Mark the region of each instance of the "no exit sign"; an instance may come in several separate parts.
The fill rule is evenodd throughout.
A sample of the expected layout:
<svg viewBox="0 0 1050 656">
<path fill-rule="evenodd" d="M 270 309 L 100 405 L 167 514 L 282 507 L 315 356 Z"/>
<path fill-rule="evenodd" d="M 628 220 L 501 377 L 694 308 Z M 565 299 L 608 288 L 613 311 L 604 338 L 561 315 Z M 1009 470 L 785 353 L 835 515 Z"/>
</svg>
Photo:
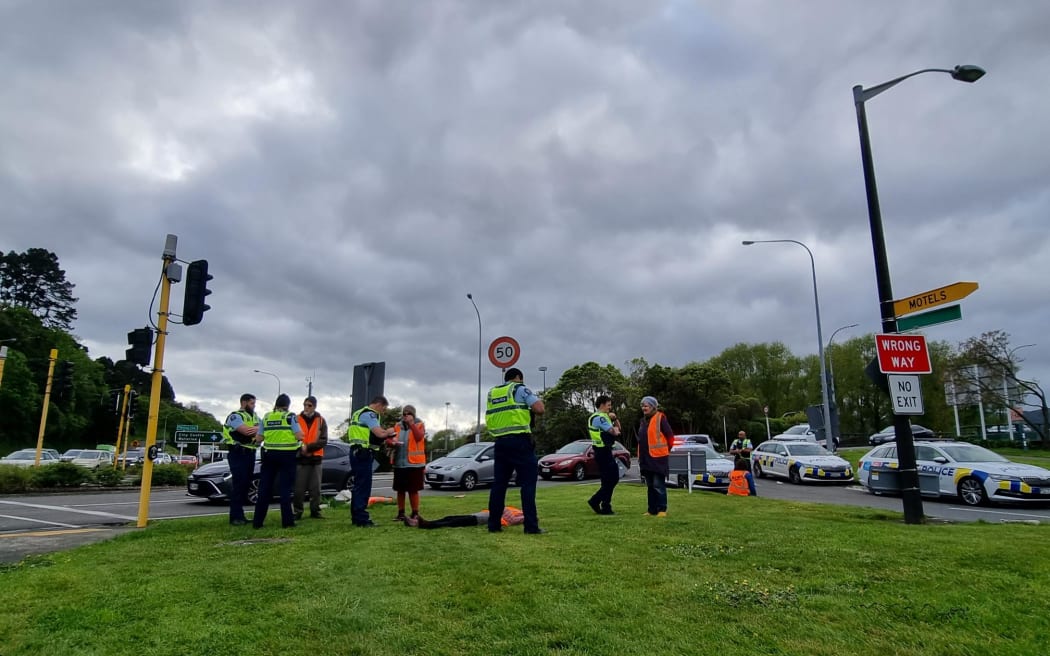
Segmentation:
<svg viewBox="0 0 1050 656">
<path fill-rule="evenodd" d="M 881 372 L 887 374 L 931 374 L 932 369 L 925 336 L 919 335 L 875 334 L 879 367 Z"/>
</svg>

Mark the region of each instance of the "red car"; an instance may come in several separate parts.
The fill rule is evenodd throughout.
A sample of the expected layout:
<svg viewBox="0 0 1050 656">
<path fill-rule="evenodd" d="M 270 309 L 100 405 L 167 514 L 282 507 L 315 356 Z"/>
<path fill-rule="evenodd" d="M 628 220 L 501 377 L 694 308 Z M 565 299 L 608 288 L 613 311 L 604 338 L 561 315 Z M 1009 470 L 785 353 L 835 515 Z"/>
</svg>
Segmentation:
<svg viewBox="0 0 1050 656">
<path fill-rule="evenodd" d="M 194 467 L 198 464 L 198 460 L 196 456 L 190 455 L 173 455 L 172 457 L 173 463 L 177 464 L 190 466 Z"/>
<path fill-rule="evenodd" d="M 555 476 L 568 476 L 578 481 L 583 480 L 588 477 L 595 477 L 599 475 L 598 466 L 594 458 L 594 452 L 592 442 L 588 439 L 574 441 L 565 445 L 552 454 L 546 455 L 539 459 L 539 473 L 544 480 L 548 480 Z M 630 453 L 620 442 L 615 442 L 613 448 L 613 455 L 625 469 L 629 469 L 631 461 Z"/>
</svg>

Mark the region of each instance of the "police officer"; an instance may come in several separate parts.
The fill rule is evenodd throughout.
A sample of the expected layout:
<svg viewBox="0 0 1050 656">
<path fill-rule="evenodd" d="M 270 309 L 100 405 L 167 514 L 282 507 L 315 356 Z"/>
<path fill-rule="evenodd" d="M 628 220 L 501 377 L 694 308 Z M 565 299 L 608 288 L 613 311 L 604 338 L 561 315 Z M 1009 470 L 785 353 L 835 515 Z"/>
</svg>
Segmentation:
<svg viewBox="0 0 1050 656">
<path fill-rule="evenodd" d="M 223 444 L 227 446 L 228 451 L 227 460 L 231 475 L 231 492 L 229 502 L 229 523 L 234 526 L 247 524 L 243 506 L 249 504 L 248 495 L 249 486 L 254 474 L 257 440 L 261 438 L 262 432 L 259 418 L 255 413 L 256 396 L 245 393 L 240 396 L 240 410 L 234 412 L 229 415 L 223 427 Z"/>
<path fill-rule="evenodd" d="M 729 453 L 735 457 L 741 457 L 745 458 L 749 457 L 753 447 L 752 442 L 748 439 L 745 431 L 741 430 L 738 434 L 737 438 L 731 443 Z"/>
<path fill-rule="evenodd" d="M 595 460 L 598 465 L 601 483 L 600 487 L 588 501 L 588 505 L 598 514 L 607 515 L 614 514 L 611 505 L 613 491 L 619 480 L 619 470 L 612 449 L 616 437 L 620 435 L 619 420 L 613 420 L 609 414 L 612 407 L 612 401 L 610 397 L 603 395 L 597 398 L 595 402 L 596 412 L 589 417 L 588 429 L 592 444 Z"/>
<path fill-rule="evenodd" d="M 486 422 L 489 433 L 495 438 L 494 459 L 494 478 L 490 492 L 488 532 L 498 532 L 502 530 L 500 521 L 504 513 L 506 492 L 511 477 L 516 471 L 516 479 L 520 487 L 521 503 L 524 516 L 524 532 L 528 534 L 538 534 L 546 532 L 539 527 L 535 497 L 538 469 L 530 425 L 533 414 L 542 415 L 545 410 L 543 402 L 523 384 L 523 372 L 515 367 L 506 370 L 504 384 L 490 389 L 487 399 Z"/>
<path fill-rule="evenodd" d="M 348 441 L 351 446 L 351 470 L 354 478 L 351 502 L 351 521 L 354 526 L 363 527 L 374 527 L 368 511 L 368 501 L 371 494 L 373 467 L 373 460 L 386 439 L 396 436 L 397 432 L 394 428 L 382 428 L 380 421 L 381 414 L 390 406 L 387 399 L 381 395 L 373 398 L 369 404 L 360 408 L 352 414 L 348 434 Z"/>
<path fill-rule="evenodd" d="M 281 394 L 276 398 L 274 410 L 266 415 L 263 420 L 263 449 L 259 491 L 253 519 L 253 528 L 262 528 L 273 493 L 273 486 L 276 479 L 280 501 L 282 527 L 287 528 L 295 526 L 292 504 L 293 489 L 296 477 L 296 454 L 301 446 L 301 428 L 294 413 L 289 411 L 290 399 L 287 395 Z"/>
</svg>

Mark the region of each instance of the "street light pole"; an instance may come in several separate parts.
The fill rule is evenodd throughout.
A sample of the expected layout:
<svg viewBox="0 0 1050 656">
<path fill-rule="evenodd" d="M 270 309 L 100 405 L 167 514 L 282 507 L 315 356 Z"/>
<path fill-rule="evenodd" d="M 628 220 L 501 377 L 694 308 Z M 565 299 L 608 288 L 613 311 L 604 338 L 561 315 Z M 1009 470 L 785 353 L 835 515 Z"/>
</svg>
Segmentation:
<svg viewBox="0 0 1050 656">
<path fill-rule="evenodd" d="M 837 402 L 833 363 L 833 355 L 831 349 L 832 344 L 835 337 L 840 331 L 856 327 L 860 324 L 855 323 L 837 328 L 832 334 L 828 341 L 827 351 L 828 365 L 829 387 L 830 400 L 833 406 L 837 411 Z"/>
<path fill-rule="evenodd" d="M 985 71 L 978 66 L 957 66 L 953 69 L 922 69 L 867 89 L 860 85 L 852 87 L 860 140 L 862 161 L 875 265 L 880 314 L 883 333 L 892 334 L 898 332 L 893 307 L 893 297 L 881 215 L 865 108 L 865 102 L 908 78 L 927 72 L 941 72 L 950 74 L 956 80 L 972 83 L 984 75 Z M 923 513 L 914 448 L 914 442 L 909 419 L 906 415 L 894 414 L 894 426 L 898 455 L 903 509 L 906 523 L 910 524 L 923 523 Z"/>
<path fill-rule="evenodd" d="M 256 373 L 268 375 L 273 377 L 277 380 L 278 388 L 278 397 L 281 393 L 281 382 L 279 377 L 275 374 L 270 372 L 257 369 L 253 369 L 253 372 Z"/>
<path fill-rule="evenodd" d="M 481 406 L 482 390 L 481 381 L 482 359 L 482 323 L 479 311 L 471 293 L 467 293 L 467 297 L 471 302 L 477 315 L 479 328 L 478 347 L 478 375 L 477 398 L 477 421 L 475 439 L 475 443 L 480 443 L 481 427 L 480 421 L 481 417 Z"/>
<path fill-rule="evenodd" d="M 445 403 L 446 409 L 445 423 L 446 441 L 446 455 L 449 450 L 449 444 L 448 421 L 448 417 L 450 402 L 446 401 Z"/>
<path fill-rule="evenodd" d="M 545 393 L 546 384 L 545 380 L 548 367 L 546 366 L 541 366 L 537 369 L 542 373 L 542 384 L 543 386 L 541 392 L 541 397 L 544 391 Z"/>
<path fill-rule="evenodd" d="M 816 320 L 818 344 L 818 357 L 820 370 L 823 413 L 823 420 L 826 442 L 826 447 L 829 452 L 834 452 L 834 440 L 830 417 L 830 409 L 827 374 L 824 351 L 824 346 L 819 306 L 818 288 L 815 267 L 815 261 L 811 250 L 803 242 L 788 239 L 780 240 L 747 240 L 742 242 L 743 245 L 752 245 L 758 243 L 792 243 L 800 246 L 805 249 L 810 258 Z"/>
</svg>

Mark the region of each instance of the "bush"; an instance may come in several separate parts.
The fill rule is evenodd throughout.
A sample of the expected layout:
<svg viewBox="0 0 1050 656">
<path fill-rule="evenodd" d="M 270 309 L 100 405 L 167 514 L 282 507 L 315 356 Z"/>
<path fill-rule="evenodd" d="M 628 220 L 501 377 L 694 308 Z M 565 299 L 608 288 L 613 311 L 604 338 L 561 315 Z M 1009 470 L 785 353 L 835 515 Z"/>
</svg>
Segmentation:
<svg viewBox="0 0 1050 656">
<path fill-rule="evenodd" d="M 59 487 L 78 487 L 83 483 L 92 481 L 93 477 L 91 471 L 68 462 L 61 462 L 54 464 L 38 467 L 32 470 L 30 479 L 32 486 L 40 488 Z"/>
<path fill-rule="evenodd" d="M 0 493 L 5 493 L 23 492 L 29 489 L 31 480 L 31 469 L 11 465 L 0 465 Z"/>
<path fill-rule="evenodd" d="M 152 485 L 160 485 L 183 486 L 186 484 L 188 473 L 182 466 L 175 464 L 159 465 L 153 468 L 152 479 Z M 142 480 L 140 471 L 135 484 L 141 485 Z"/>
<path fill-rule="evenodd" d="M 123 471 L 115 467 L 103 467 L 95 471 L 95 479 L 98 484 L 104 487 L 117 487 L 122 484 L 124 477 Z"/>
</svg>

